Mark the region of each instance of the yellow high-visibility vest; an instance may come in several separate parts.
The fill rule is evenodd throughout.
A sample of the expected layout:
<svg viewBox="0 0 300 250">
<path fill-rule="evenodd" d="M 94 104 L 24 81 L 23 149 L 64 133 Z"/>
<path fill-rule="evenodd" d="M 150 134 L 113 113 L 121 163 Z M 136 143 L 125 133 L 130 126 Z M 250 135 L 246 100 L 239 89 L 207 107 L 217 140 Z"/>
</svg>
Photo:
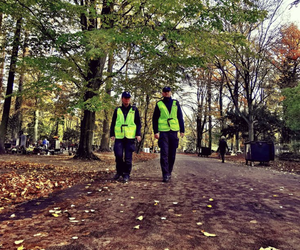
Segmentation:
<svg viewBox="0 0 300 250">
<path fill-rule="evenodd" d="M 180 129 L 179 122 L 177 116 L 178 107 L 176 103 L 176 100 L 173 100 L 171 111 L 170 113 L 168 109 L 162 100 L 157 103 L 159 110 L 160 108 L 160 116 L 158 120 L 158 131 L 165 132 L 172 130 L 173 131 L 179 131 Z"/>
<path fill-rule="evenodd" d="M 132 107 L 129 111 L 127 115 L 126 120 L 124 119 L 124 115 L 120 107 L 117 110 L 117 115 L 115 127 L 115 138 L 118 139 L 128 138 L 129 139 L 134 139 L 136 135 L 136 125 L 134 121 L 135 117 L 135 111 Z"/>
</svg>

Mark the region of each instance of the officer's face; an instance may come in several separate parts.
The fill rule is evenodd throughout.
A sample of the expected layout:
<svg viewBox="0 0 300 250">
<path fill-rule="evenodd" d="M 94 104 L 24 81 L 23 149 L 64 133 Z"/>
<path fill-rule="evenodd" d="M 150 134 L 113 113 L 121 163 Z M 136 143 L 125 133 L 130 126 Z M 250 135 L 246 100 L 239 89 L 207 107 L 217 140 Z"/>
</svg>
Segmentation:
<svg viewBox="0 0 300 250">
<path fill-rule="evenodd" d="M 130 98 L 124 98 L 123 96 L 122 101 L 123 105 L 126 107 L 128 107 L 130 103 Z"/>
<path fill-rule="evenodd" d="M 171 97 L 171 91 L 167 92 L 162 92 L 163 97 Z"/>
</svg>

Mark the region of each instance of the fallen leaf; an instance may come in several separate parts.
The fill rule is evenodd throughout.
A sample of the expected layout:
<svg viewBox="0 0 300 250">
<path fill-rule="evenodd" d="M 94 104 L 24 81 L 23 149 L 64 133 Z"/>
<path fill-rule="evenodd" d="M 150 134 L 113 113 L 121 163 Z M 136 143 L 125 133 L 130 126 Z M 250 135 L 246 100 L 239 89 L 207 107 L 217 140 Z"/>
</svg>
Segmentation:
<svg viewBox="0 0 300 250">
<path fill-rule="evenodd" d="M 140 216 L 135 219 L 142 221 L 140 220 L 143 220 L 143 216 Z"/>
<path fill-rule="evenodd" d="M 203 225 L 203 223 L 202 222 L 198 222 L 195 224 L 199 225 Z"/>
<path fill-rule="evenodd" d="M 208 237 L 216 237 L 216 234 L 213 234 L 203 231 L 203 234 Z"/>
<path fill-rule="evenodd" d="M 21 250 L 25 249 L 23 245 L 21 247 L 20 245 L 17 249 L 17 250 Z"/>
<path fill-rule="evenodd" d="M 18 245 L 24 242 L 24 240 L 18 240 L 14 242 L 14 244 Z"/>
<path fill-rule="evenodd" d="M 259 250 L 280 250 L 273 247 L 270 247 L 270 246 L 266 248 L 261 247 Z"/>
<path fill-rule="evenodd" d="M 59 214 L 53 213 L 52 216 L 57 217 L 59 217 Z"/>
<path fill-rule="evenodd" d="M 214 199 L 212 198 L 210 198 L 209 201 L 214 201 Z"/>
<path fill-rule="evenodd" d="M 140 225 L 137 225 L 132 228 L 136 229 L 139 229 Z"/>
<path fill-rule="evenodd" d="M 207 205 L 208 208 L 212 208 L 212 205 Z"/>
</svg>

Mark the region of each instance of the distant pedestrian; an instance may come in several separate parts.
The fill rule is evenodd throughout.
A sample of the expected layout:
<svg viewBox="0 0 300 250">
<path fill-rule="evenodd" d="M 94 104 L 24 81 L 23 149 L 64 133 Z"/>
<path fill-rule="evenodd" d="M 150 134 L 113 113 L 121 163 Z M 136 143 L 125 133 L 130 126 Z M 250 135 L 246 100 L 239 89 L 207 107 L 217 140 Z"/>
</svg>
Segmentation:
<svg viewBox="0 0 300 250">
<path fill-rule="evenodd" d="M 44 148 L 44 149 L 48 149 L 49 143 L 49 141 L 45 138 L 42 143 Z"/>
<path fill-rule="evenodd" d="M 153 125 L 154 137 L 158 140 L 158 144 L 160 148 L 160 160 L 161 168 L 162 172 L 163 182 L 168 182 L 171 178 L 171 176 L 176 156 L 176 151 L 178 147 L 179 141 L 178 134 L 179 130 L 182 138 L 184 135 L 184 124 L 182 112 L 181 108 L 177 100 L 171 98 L 172 93 L 170 87 L 163 87 L 162 93 L 163 99 L 157 102 L 153 115 Z"/>
<path fill-rule="evenodd" d="M 129 92 L 123 92 L 121 97 L 122 101 L 122 106 L 116 108 L 113 115 L 111 125 L 110 132 L 110 136 L 113 141 L 115 141 L 114 147 L 114 151 L 116 159 L 116 173 L 113 179 L 117 180 L 122 176 L 125 183 L 129 181 L 130 176 L 132 168 L 132 156 L 135 149 L 135 138 L 139 142 L 141 139 L 141 124 L 140 117 L 138 109 L 130 104 L 130 100 L 131 96 Z"/>
<path fill-rule="evenodd" d="M 225 136 L 221 136 L 221 138 L 219 142 L 219 146 L 218 147 L 217 152 L 219 152 L 221 156 L 222 162 L 223 163 L 225 162 L 225 158 L 226 148 L 229 152 L 229 149 L 227 143 L 225 139 L 226 139 Z"/>
</svg>

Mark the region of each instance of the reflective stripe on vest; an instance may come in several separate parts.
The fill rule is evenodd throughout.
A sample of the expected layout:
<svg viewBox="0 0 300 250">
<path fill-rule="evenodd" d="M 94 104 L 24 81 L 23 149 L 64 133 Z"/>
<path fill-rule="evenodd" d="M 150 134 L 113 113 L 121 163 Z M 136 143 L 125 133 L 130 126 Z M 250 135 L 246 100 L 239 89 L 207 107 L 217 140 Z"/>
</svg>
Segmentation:
<svg viewBox="0 0 300 250">
<path fill-rule="evenodd" d="M 177 116 L 177 112 L 178 108 L 175 100 L 173 100 L 171 111 L 170 113 L 168 109 L 166 106 L 163 102 L 164 101 L 160 101 L 157 103 L 159 110 L 160 108 L 160 116 L 158 120 L 158 130 L 164 132 L 171 131 L 169 130 L 175 131 L 179 131 L 180 128 Z"/>
<path fill-rule="evenodd" d="M 117 110 L 117 115 L 115 127 L 115 138 L 118 139 L 122 139 L 125 137 L 129 139 L 134 139 L 136 135 L 136 125 L 134 121 L 135 117 L 135 111 L 132 107 L 129 111 L 126 118 L 126 121 L 124 121 L 124 115 L 120 107 Z"/>
</svg>

